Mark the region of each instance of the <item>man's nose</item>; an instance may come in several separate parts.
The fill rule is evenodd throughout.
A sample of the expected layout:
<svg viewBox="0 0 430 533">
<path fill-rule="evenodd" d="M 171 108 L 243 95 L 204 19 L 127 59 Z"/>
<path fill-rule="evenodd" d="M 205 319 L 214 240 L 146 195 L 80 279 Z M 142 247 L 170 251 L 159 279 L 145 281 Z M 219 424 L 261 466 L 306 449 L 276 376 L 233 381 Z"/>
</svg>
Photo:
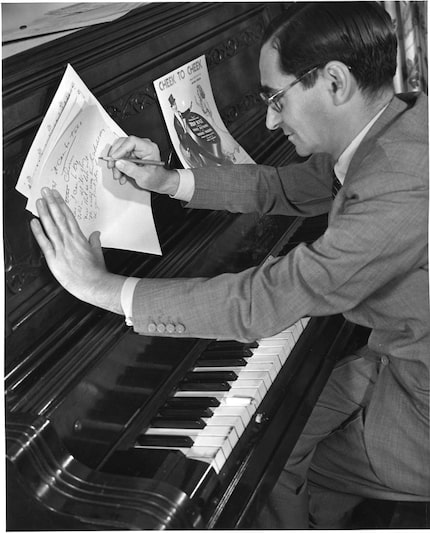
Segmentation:
<svg viewBox="0 0 430 533">
<path fill-rule="evenodd" d="M 266 127 L 270 130 L 276 130 L 279 126 L 281 119 L 280 113 L 274 110 L 269 106 L 267 107 L 266 120 Z"/>
</svg>

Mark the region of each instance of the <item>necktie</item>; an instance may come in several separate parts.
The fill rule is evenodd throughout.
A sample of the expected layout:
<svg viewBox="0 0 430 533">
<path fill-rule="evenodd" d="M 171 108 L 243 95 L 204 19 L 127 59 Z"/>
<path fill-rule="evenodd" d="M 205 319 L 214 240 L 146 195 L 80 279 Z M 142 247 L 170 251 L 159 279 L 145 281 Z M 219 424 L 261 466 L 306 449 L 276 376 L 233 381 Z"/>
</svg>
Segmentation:
<svg viewBox="0 0 430 533">
<path fill-rule="evenodd" d="M 338 192 L 342 186 L 341 182 L 339 180 L 333 172 L 332 192 L 332 194 L 333 199 L 335 198 Z"/>
</svg>

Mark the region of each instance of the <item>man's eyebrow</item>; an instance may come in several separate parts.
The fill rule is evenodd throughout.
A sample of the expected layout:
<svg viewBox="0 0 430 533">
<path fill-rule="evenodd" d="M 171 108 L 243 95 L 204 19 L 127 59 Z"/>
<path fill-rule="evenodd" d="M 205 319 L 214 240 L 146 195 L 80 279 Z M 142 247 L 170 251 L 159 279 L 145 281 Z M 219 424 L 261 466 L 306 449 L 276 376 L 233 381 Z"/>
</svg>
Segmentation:
<svg viewBox="0 0 430 533">
<path fill-rule="evenodd" d="M 272 94 L 276 92 L 276 90 L 271 87 L 270 87 L 266 85 L 262 85 L 260 84 L 259 88 L 259 92 L 263 93 L 264 94 Z"/>
</svg>

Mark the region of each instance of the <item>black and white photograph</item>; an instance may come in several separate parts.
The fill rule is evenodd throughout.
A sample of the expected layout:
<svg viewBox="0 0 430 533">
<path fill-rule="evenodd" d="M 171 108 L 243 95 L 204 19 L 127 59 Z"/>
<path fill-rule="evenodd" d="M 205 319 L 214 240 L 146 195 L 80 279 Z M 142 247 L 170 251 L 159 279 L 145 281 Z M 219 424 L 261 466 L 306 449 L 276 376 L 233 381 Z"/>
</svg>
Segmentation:
<svg viewBox="0 0 430 533">
<path fill-rule="evenodd" d="M 160 0 L 155 2 L 2 2 L 2 107 L 4 363 L 2 531 L 222 530 L 278 531 L 419 531 L 430 530 L 430 384 L 429 221 L 428 1 L 411 1 L 173 2 Z"/>
</svg>

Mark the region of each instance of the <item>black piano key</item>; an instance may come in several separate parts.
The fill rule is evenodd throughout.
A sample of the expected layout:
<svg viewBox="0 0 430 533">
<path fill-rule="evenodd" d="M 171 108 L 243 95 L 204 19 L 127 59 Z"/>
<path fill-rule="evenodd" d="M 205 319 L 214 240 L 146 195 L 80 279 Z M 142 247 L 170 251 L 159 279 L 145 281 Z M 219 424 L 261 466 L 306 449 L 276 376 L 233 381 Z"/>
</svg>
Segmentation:
<svg viewBox="0 0 430 533">
<path fill-rule="evenodd" d="M 206 396 L 199 397 L 174 397 L 170 398 L 165 402 L 165 406 L 175 407 L 182 408 L 198 408 L 217 407 L 221 404 L 218 398 Z"/>
<path fill-rule="evenodd" d="M 176 408 L 161 408 L 159 412 L 159 416 L 164 418 L 181 419 L 191 419 L 208 418 L 212 417 L 214 413 L 212 409 L 208 408 L 196 408 L 192 409 Z"/>
<path fill-rule="evenodd" d="M 258 342 L 256 341 L 248 343 L 243 343 L 236 341 L 215 341 L 215 342 L 207 346 L 205 351 L 220 350 L 248 350 L 252 348 L 258 348 Z"/>
<path fill-rule="evenodd" d="M 240 350 L 205 350 L 200 356 L 200 358 L 207 359 L 223 359 L 221 358 L 228 359 L 234 359 L 238 357 L 251 357 L 254 355 L 252 351 L 247 349 Z"/>
<path fill-rule="evenodd" d="M 227 359 L 242 358 L 247 358 L 252 357 L 253 353 L 251 350 L 245 349 L 238 350 L 217 350 L 205 351 L 200 355 L 199 359 L 223 359 L 229 360 Z"/>
<path fill-rule="evenodd" d="M 136 440 L 137 444 L 143 446 L 165 447 L 184 448 L 188 448 L 192 447 L 194 442 L 192 438 L 188 436 L 157 435 L 139 435 Z"/>
<path fill-rule="evenodd" d="M 191 372 L 187 373 L 183 380 L 185 382 L 212 382 L 235 381 L 238 376 L 234 371 L 227 370 L 223 371 L 211 371 Z"/>
<path fill-rule="evenodd" d="M 195 391 L 193 392 L 217 391 L 221 392 L 230 390 L 231 386 L 228 382 L 215 382 L 217 381 L 209 382 L 202 382 L 204 381 L 196 382 L 186 382 L 184 381 L 178 384 L 178 389 L 182 391 Z"/>
<path fill-rule="evenodd" d="M 200 359 L 195 363 L 195 368 L 214 367 L 237 367 L 246 366 L 247 362 L 244 358 L 235 358 L 221 359 L 203 358 L 205 359 Z"/>
<path fill-rule="evenodd" d="M 161 417 L 157 417 L 151 421 L 150 426 L 156 428 L 169 428 L 192 429 L 203 429 L 206 425 L 205 421 L 201 419 L 170 419 Z"/>
<path fill-rule="evenodd" d="M 258 348 L 258 345 L 259 347 L 258 341 L 252 341 L 254 342 L 244 343 L 245 348 L 246 347 L 252 349 Z"/>
</svg>

